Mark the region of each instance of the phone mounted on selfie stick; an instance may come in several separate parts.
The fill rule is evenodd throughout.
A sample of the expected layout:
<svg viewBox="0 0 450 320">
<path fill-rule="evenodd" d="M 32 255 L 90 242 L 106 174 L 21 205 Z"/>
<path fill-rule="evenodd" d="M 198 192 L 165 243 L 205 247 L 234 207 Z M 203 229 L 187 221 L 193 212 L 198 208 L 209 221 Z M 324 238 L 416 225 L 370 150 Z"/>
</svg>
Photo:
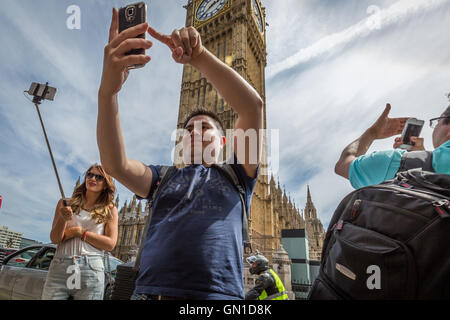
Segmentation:
<svg viewBox="0 0 450 320">
<path fill-rule="evenodd" d="M 42 100 L 46 100 L 53 101 L 56 93 L 57 89 L 49 86 L 47 81 L 46 85 L 33 82 L 30 87 L 29 91 L 23 91 L 34 97 L 32 101 L 36 108 L 39 118 L 44 135 L 47 145 L 53 166 L 56 176 L 58 184 L 63 201 L 64 206 L 67 206 L 67 204 L 63 189 L 60 180 L 50 145 L 48 139 L 39 108 L 39 104 L 41 104 Z"/>
</svg>

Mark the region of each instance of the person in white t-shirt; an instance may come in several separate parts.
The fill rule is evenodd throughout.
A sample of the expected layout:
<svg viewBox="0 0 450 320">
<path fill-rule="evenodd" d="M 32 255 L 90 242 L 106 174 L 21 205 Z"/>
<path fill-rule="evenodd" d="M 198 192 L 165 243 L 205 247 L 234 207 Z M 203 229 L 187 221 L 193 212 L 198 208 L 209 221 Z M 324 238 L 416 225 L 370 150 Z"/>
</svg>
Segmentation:
<svg viewBox="0 0 450 320">
<path fill-rule="evenodd" d="M 42 296 L 42 300 L 65 300 L 71 297 L 75 300 L 103 300 L 105 278 L 103 258 L 104 250 L 109 251 L 113 250 L 117 242 L 118 226 L 118 212 L 113 203 L 115 191 L 114 181 L 104 170 L 101 165 L 94 164 L 87 170 L 84 181 L 74 191 L 71 199 L 67 199 L 68 207 L 64 206 L 62 198 L 58 203 L 55 212 L 52 228 L 50 235 L 51 242 L 57 244 L 56 254 L 50 265 Z"/>
</svg>

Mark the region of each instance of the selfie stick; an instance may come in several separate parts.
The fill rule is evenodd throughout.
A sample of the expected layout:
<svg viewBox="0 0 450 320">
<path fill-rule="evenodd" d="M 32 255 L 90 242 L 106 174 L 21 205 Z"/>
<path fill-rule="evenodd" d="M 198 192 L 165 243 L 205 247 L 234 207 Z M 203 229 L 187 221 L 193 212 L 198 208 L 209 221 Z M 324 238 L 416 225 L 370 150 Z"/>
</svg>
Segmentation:
<svg viewBox="0 0 450 320">
<path fill-rule="evenodd" d="M 43 89 L 41 88 L 45 85 L 33 83 L 28 93 L 34 97 L 33 102 L 36 108 L 42 128 L 47 145 L 53 166 L 56 176 L 59 188 L 63 201 L 64 206 L 67 206 L 67 202 L 66 202 L 64 193 L 58 173 L 52 152 L 46 132 L 39 108 L 39 105 L 43 99 L 45 99 L 53 101 L 54 96 L 56 92 L 56 88 L 52 88 L 48 86 L 48 81 Z"/>
</svg>

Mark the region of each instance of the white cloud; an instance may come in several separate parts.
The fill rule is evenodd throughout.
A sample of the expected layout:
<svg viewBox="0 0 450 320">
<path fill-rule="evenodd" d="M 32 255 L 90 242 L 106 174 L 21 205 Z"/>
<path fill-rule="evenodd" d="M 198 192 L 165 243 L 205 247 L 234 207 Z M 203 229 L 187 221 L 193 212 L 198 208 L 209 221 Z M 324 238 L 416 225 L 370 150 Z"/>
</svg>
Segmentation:
<svg viewBox="0 0 450 320">
<path fill-rule="evenodd" d="M 96 141 L 97 93 L 102 69 L 103 48 L 107 40 L 112 5 L 123 6 L 125 1 L 101 1 L 80 4 L 82 21 L 81 30 L 67 30 L 66 25 L 66 7 L 70 5 L 70 1 L 50 1 L 38 3 L 30 1 L 9 1 L 0 10 L 0 28 L 3 41 L 8 44 L 1 53 L 0 80 L 3 84 L 0 93 L 0 123 L 2 178 L 0 182 L 0 192 L 3 196 L 4 204 L 0 214 L 0 223 L 8 225 L 13 230 L 29 230 L 23 236 L 48 241 L 54 207 L 59 197 L 59 192 L 43 135 L 34 106 L 22 97 L 22 91 L 27 89 L 32 81 L 48 82 L 59 89 L 54 102 L 44 102 L 40 108 L 66 196 L 70 195 L 75 181 L 91 163 L 100 161 Z M 119 97 L 121 120 L 127 155 L 147 163 L 169 163 L 171 147 L 170 134 L 177 121 L 182 66 L 174 63 L 167 48 L 153 40 L 154 46 L 149 52 L 153 60 L 146 68 L 133 71 Z M 152 25 L 164 32 L 170 32 L 184 20 L 185 11 L 179 3 L 153 2 L 148 16 Z M 41 217 L 46 217 L 43 229 L 21 226 L 20 221 L 38 221 Z M 122 203 L 132 197 L 132 193 L 116 182 Z M 22 199 L 38 197 L 24 206 L 20 205 Z M 170 8 L 170 19 L 163 18 L 162 12 Z"/>
<path fill-rule="evenodd" d="M 441 3 L 440 10 L 409 11 L 396 25 L 366 36 L 352 38 L 352 44 L 335 51 L 336 47 L 325 47 L 335 53 L 323 55 L 318 59 L 309 59 L 314 55 L 310 49 L 292 64 L 282 61 L 278 66 L 287 69 L 267 81 L 267 92 L 268 128 L 280 129 L 280 179 L 292 193 L 297 203 L 302 209 L 306 200 L 306 183 L 310 184 L 312 194 L 321 219 L 326 226 L 333 212 L 345 194 L 353 190 L 348 181 L 334 174 L 334 166 L 345 146 L 357 138 L 382 112 L 386 103 L 392 103 L 391 117 L 410 116 L 427 119 L 440 114 L 447 104 L 444 93 L 448 91 L 448 68 L 450 61 L 447 37 L 442 31 L 450 20 L 450 6 L 441 2 L 429 2 L 430 5 Z M 369 151 L 392 148 L 393 138 L 375 142 Z M 424 127 L 423 132 L 427 147 L 432 148 L 430 128 Z M 271 51 L 284 50 L 268 44 Z M 322 45 L 313 45 L 308 48 L 322 48 Z M 416 1 L 412 8 L 418 8 L 420 4 Z M 279 41 L 283 42 L 283 35 L 279 34 Z M 296 28 L 301 29 L 304 24 L 299 24 Z M 291 33 L 300 32 L 295 28 Z"/>
<path fill-rule="evenodd" d="M 315 58 L 330 52 L 330 51 L 337 50 L 362 37 L 366 37 L 372 33 L 377 32 L 381 29 L 387 28 L 394 24 L 403 22 L 407 19 L 436 9 L 443 5 L 448 4 L 448 0 L 402 0 L 397 2 L 388 8 L 383 10 L 377 11 L 372 15 L 366 18 L 346 29 L 342 31 L 331 34 L 324 37 L 310 46 L 302 49 L 294 55 L 274 64 L 267 69 L 267 78 L 273 77 L 279 73 L 298 65 L 306 63 Z"/>
</svg>

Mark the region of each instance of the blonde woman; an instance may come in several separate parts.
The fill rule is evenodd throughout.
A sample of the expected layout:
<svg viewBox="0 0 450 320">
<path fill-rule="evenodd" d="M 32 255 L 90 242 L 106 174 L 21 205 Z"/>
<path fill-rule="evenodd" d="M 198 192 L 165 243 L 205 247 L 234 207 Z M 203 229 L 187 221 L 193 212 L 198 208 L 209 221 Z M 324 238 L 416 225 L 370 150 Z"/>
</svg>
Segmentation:
<svg viewBox="0 0 450 320">
<path fill-rule="evenodd" d="M 42 295 L 42 300 L 65 300 L 71 297 L 75 300 L 103 300 L 105 278 L 103 258 L 104 250 L 111 251 L 116 245 L 118 229 L 118 216 L 117 209 L 113 203 L 115 188 L 113 180 L 104 170 L 101 165 L 94 164 L 87 171 L 83 183 L 74 190 L 72 198 L 67 201 L 69 206 L 65 207 L 62 200 L 58 202 L 55 212 L 50 238 L 53 243 L 57 244 L 56 254 L 51 263 Z"/>
</svg>

